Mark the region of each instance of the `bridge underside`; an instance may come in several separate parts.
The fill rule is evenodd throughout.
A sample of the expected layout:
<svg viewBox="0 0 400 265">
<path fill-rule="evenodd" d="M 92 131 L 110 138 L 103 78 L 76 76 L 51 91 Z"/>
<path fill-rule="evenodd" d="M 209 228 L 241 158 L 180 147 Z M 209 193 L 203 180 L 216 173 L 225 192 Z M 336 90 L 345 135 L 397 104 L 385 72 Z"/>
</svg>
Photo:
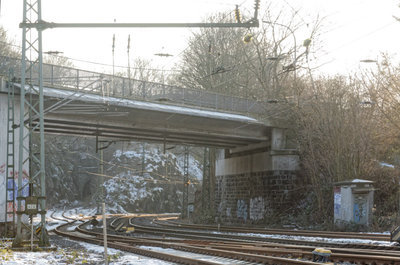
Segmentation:
<svg viewBox="0 0 400 265">
<path fill-rule="evenodd" d="M 109 97 L 105 98 L 99 95 L 87 94 L 82 94 L 75 92 L 45 88 L 44 93 L 45 97 L 44 106 L 45 111 L 44 120 L 46 133 L 99 137 L 100 140 L 126 140 L 156 142 L 163 142 L 226 148 L 242 146 L 268 141 L 269 126 L 243 115 L 232 114 L 200 109 L 196 109 L 185 106 L 176 106 Z"/>
</svg>

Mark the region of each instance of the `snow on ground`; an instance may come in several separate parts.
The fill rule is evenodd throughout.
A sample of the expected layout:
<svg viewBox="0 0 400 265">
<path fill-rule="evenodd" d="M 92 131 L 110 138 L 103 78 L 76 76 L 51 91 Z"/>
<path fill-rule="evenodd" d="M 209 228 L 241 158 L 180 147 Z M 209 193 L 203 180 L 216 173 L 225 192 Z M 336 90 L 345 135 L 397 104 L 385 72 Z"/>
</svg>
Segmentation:
<svg viewBox="0 0 400 265">
<path fill-rule="evenodd" d="M 61 236 L 50 235 L 50 241 L 53 246 L 57 247 L 57 251 L 39 252 L 33 252 L 25 251 L 23 252 L 6 250 L 11 246 L 11 242 L 6 242 L 0 241 L 0 265 L 44 265 L 67 264 L 89 264 L 97 265 L 104 264 L 104 247 L 96 245 L 74 241 L 60 237 Z M 172 263 L 149 258 L 111 248 L 107 249 L 110 261 L 109 265 L 135 265 L 139 264 L 160 265 L 167 265 Z M 49 210 L 46 216 L 47 228 L 49 231 L 66 222 L 58 219 L 65 219 L 62 216 L 63 210 Z M 95 215 L 96 209 L 79 208 L 66 210 L 65 215 L 72 218 L 80 218 Z M 34 222 L 39 222 L 39 215 L 34 220 Z"/>
<path fill-rule="evenodd" d="M 281 239 L 288 239 L 304 241 L 319 242 L 333 243 L 346 244 L 370 244 L 384 246 L 392 246 L 397 244 L 396 242 L 384 241 L 379 241 L 359 239 L 336 238 L 315 237 L 299 236 L 280 235 L 266 234 L 243 233 L 232 233 L 212 232 L 215 234 L 228 234 L 244 236 L 250 236 L 262 238 Z"/>
<path fill-rule="evenodd" d="M 215 257 L 213 256 L 196 253 L 187 252 L 173 249 L 168 249 L 157 247 L 142 246 L 141 248 L 148 250 L 165 253 L 173 255 L 185 257 L 204 261 L 209 262 L 217 262 L 222 265 L 239 264 L 253 264 L 253 263 L 242 261 L 240 263 L 236 260 L 231 259 L 227 258 Z"/>
<path fill-rule="evenodd" d="M 78 243 L 81 249 L 68 249 L 60 248 L 56 251 L 42 252 L 27 252 L 9 251 L 5 253 L 0 251 L 0 264 L 5 265 L 43 265 L 66 264 L 104 264 L 104 247 L 99 246 L 86 243 Z M 125 264 L 134 265 L 140 264 L 157 265 L 162 265 L 175 264 L 168 262 L 149 258 L 118 250 L 112 248 L 108 248 L 107 251 L 111 265 L 127 265 Z"/>
<path fill-rule="evenodd" d="M 167 262 L 158 260 L 136 255 L 129 253 L 117 250 L 118 249 L 108 248 L 107 250 L 107 254 L 114 260 L 111 264 L 117 265 L 120 264 L 148 264 L 155 265 L 174 264 Z M 92 253 L 96 253 L 101 256 L 100 257 L 100 261 L 102 259 L 104 251 L 104 247 L 87 243 L 83 243 L 79 242 L 80 245 L 86 250 Z"/>
</svg>

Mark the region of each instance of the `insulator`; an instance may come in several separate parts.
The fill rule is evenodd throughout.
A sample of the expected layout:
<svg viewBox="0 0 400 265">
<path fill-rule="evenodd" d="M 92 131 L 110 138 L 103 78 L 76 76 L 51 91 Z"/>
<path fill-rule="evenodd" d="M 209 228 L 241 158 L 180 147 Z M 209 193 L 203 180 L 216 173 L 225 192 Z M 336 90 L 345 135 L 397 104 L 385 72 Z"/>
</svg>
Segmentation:
<svg viewBox="0 0 400 265">
<path fill-rule="evenodd" d="M 258 18 L 258 11 L 260 7 L 260 0 L 255 0 L 255 6 L 254 15 L 254 19 L 257 20 Z"/>
<path fill-rule="evenodd" d="M 235 12 L 235 19 L 237 23 L 241 23 L 241 16 L 240 11 L 238 5 L 236 5 Z"/>
<path fill-rule="evenodd" d="M 113 34 L 112 44 L 112 48 L 114 51 L 115 45 L 115 34 Z"/>
<path fill-rule="evenodd" d="M 305 41 L 304 39 L 303 46 L 308 47 L 311 43 L 311 39 L 306 39 Z"/>
<path fill-rule="evenodd" d="M 245 44 L 246 42 L 246 44 L 249 43 L 250 43 L 253 37 L 253 35 L 251 34 L 246 34 L 243 40 Z"/>
</svg>

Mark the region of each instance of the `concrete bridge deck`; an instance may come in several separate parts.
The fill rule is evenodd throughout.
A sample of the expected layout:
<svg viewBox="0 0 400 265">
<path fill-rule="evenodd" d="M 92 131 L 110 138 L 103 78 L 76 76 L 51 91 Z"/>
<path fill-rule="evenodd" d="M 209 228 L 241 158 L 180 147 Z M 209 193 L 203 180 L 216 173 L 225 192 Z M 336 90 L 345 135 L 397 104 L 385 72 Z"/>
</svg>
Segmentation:
<svg viewBox="0 0 400 265">
<path fill-rule="evenodd" d="M 229 148 L 259 143 L 268 140 L 269 126 L 250 117 L 244 115 L 221 112 L 185 106 L 176 106 L 94 94 L 87 94 L 81 91 L 64 90 L 46 87 L 44 88 L 45 132 L 49 133 L 86 136 L 96 136 L 103 140 L 129 140 L 155 142 L 153 141 L 204 146 L 211 146 L 223 148 Z M 16 83 L 17 94 L 21 84 Z M 3 87 L 3 96 L 7 96 Z"/>
<path fill-rule="evenodd" d="M 265 107 L 259 102 L 243 98 L 201 90 L 191 89 L 151 82 L 141 81 L 119 76 L 48 64 L 43 64 L 45 124 L 45 132 L 50 133 L 69 134 L 87 136 L 97 136 L 103 139 L 149 141 L 162 141 L 193 145 L 202 145 L 226 148 L 242 146 L 266 141 L 270 125 L 249 116 L 256 117 L 265 112 Z M 20 88 L 19 77 L 20 59 L 1 57 L 0 74 L 6 76 L 8 69 L 13 68 L 15 75 L 14 86 Z M 1 90 L 6 93 L 4 81 Z M 29 80 L 35 84 L 39 80 Z"/>
</svg>

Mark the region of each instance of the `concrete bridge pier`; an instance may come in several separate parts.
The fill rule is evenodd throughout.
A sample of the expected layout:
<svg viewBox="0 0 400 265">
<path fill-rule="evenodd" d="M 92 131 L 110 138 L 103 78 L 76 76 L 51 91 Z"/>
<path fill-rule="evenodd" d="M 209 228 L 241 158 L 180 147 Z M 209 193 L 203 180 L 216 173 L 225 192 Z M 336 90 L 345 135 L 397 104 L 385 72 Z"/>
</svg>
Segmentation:
<svg viewBox="0 0 400 265">
<path fill-rule="evenodd" d="M 268 218 L 281 209 L 288 206 L 295 195 L 295 187 L 297 179 L 298 157 L 296 150 L 288 148 L 286 129 L 272 128 L 269 133 L 269 140 L 261 143 L 249 145 L 245 147 L 240 147 L 222 150 L 218 150 L 216 156 L 214 196 L 214 204 L 217 222 L 230 223 L 264 223 Z"/>
</svg>

